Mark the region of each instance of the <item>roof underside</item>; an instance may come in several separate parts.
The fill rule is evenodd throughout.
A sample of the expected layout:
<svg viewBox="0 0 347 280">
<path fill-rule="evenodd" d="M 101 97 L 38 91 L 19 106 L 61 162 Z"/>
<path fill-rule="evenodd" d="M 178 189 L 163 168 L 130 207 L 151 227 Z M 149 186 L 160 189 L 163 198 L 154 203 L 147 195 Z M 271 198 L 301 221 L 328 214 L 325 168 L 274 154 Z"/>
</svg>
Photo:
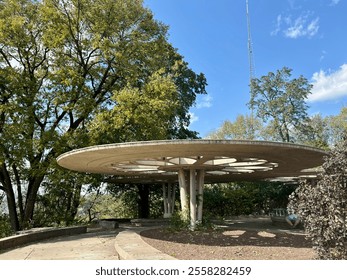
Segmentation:
<svg viewBox="0 0 347 280">
<path fill-rule="evenodd" d="M 113 180 L 124 183 L 171 182 L 177 181 L 177 171 L 181 169 L 190 170 L 190 169 L 205 170 L 205 183 L 240 181 L 269 180 L 276 180 L 280 181 L 303 177 L 309 178 L 317 175 L 317 167 L 321 166 L 326 152 L 322 150 L 306 146 L 287 143 L 256 141 L 212 140 L 168 140 L 162 141 L 136 142 L 95 146 L 71 151 L 60 156 L 57 160 L 62 167 L 81 172 L 112 175 Z"/>
</svg>

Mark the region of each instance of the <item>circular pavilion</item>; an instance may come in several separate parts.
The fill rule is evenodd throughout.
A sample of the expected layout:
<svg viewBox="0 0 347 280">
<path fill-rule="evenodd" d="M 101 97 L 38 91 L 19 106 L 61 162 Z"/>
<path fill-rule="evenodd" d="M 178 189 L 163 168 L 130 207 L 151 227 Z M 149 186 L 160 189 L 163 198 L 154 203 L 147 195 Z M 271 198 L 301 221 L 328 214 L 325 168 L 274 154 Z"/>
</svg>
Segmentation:
<svg viewBox="0 0 347 280">
<path fill-rule="evenodd" d="M 59 165 L 68 169 L 81 172 L 112 175 L 114 181 L 124 183 L 162 183 L 164 192 L 164 217 L 168 217 L 172 214 L 174 205 L 174 194 L 173 183 L 179 183 L 182 211 L 189 212 L 192 229 L 202 219 L 203 191 L 204 183 L 269 180 L 276 181 L 290 181 L 302 178 L 315 178 L 327 152 L 308 146 L 289 143 L 240 140 L 164 140 L 159 141 L 132 142 L 93 146 L 74 150 L 61 155 L 57 159 Z"/>
</svg>

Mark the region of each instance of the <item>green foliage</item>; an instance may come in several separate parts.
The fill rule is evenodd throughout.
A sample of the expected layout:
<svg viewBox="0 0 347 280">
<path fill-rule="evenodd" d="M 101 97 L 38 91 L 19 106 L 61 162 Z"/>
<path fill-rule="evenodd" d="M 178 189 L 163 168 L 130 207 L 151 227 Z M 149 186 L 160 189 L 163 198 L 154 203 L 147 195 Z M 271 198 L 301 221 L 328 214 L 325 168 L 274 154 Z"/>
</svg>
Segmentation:
<svg viewBox="0 0 347 280">
<path fill-rule="evenodd" d="M 220 139 L 241 140 L 248 140 L 263 139 L 263 129 L 264 129 L 260 120 L 251 116 L 245 115 L 238 115 L 234 123 L 228 120 L 224 121 L 220 128 L 213 132 L 208 135 L 208 139 Z"/>
<path fill-rule="evenodd" d="M 204 193 L 204 212 L 209 215 L 216 217 L 224 217 L 240 215 L 246 215 L 258 213 L 259 214 L 269 214 L 273 208 L 286 207 L 288 200 L 288 196 L 292 193 L 296 186 L 285 185 L 278 183 L 263 182 L 255 183 L 247 183 L 239 182 L 241 183 L 225 184 L 216 184 L 209 186 L 205 186 Z"/>
<path fill-rule="evenodd" d="M 119 215 L 124 218 L 155 218 L 162 217 L 163 213 L 163 198 L 162 189 L 161 185 L 157 184 L 115 184 L 109 183 L 107 186 L 107 191 L 116 199 L 120 202 Z"/>
<path fill-rule="evenodd" d="M 114 92 L 112 99 L 118 105 L 109 110 L 104 110 L 95 117 L 94 121 L 91 122 L 89 129 L 91 135 L 96 143 L 108 143 L 112 141 L 119 142 L 142 140 L 147 140 L 166 139 L 171 137 L 169 128 L 174 124 L 179 104 L 177 92 L 177 88 L 170 76 L 163 77 L 157 71 L 149 79 L 148 83 L 143 85 L 143 89 L 127 87 L 120 91 Z"/>
<path fill-rule="evenodd" d="M 169 230 L 174 231 L 191 230 L 190 223 L 189 215 L 189 213 L 184 213 L 181 211 L 175 211 L 172 215 L 170 219 L 170 225 Z M 198 222 L 197 223 L 195 229 L 194 227 L 194 231 L 213 229 L 214 227 L 213 223 L 212 223 L 209 215 L 204 215 L 202 221 Z"/>
<path fill-rule="evenodd" d="M 347 142 L 345 139 L 340 145 L 330 152 L 323 165 L 323 171 L 320 179 L 316 183 L 310 182 L 302 182 L 299 187 L 291 197 L 288 209 L 297 213 L 304 222 L 306 231 L 313 244 L 314 248 L 317 252 L 320 259 L 347 259 L 347 172 Z"/>
<path fill-rule="evenodd" d="M 347 107 L 343 107 L 338 115 L 334 116 L 330 116 L 326 117 L 327 128 L 327 132 L 329 136 L 329 144 L 331 147 L 335 146 L 344 141 L 345 134 L 346 136 L 347 134 Z"/>
<path fill-rule="evenodd" d="M 12 229 L 26 228 L 34 217 L 35 202 L 39 193 L 43 204 L 49 199 L 55 201 L 52 190 L 47 196 L 42 191 L 43 183 L 54 185 L 47 176 L 55 170 L 54 162 L 57 155 L 75 148 L 112 141 L 148 140 L 152 138 L 185 138 L 196 137 L 196 133 L 187 129 L 190 120 L 189 109 L 195 102 L 196 94 L 205 93 L 206 81 L 204 75 L 194 73 L 172 45 L 167 40 L 167 26 L 153 19 L 151 11 L 144 7 L 142 0 L 52 0 L 42 1 L 20 0 L 5 0 L 0 2 L 0 136 L 2 140 L 0 146 L 0 190 L 6 193 Z M 70 193 L 80 188 L 73 182 Z M 62 174 L 68 183 L 70 174 Z"/>
<path fill-rule="evenodd" d="M 110 194 L 97 192 L 93 192 L 88 194 L 81 199 L 81 203 L 77 214 L 76 219 L 81 222 L 90 223 L 99 219 L 116 218 L 133 218 L 129 212 L 124 213 L 124 203 L 121 199 L 117 199 Z"/>
<path fill-rule="evenodd" d="M 1 215 L 0 216 L 0 238 L 3 238 L 12 235 L 14 232 L 11 228 L 10 220 L 8 216 L 3 214 Z"/>
<path fill-rule="evenodd" d="M 69 226 L 78 222 L 75 218 L 82 198 L 80 193 L 83 192 L 85 196 L 92 192 L 98 192 L 101 186 L 99 176 L 93 176 L 82 174 L 77 174 L 57 167 L 53 172 L 47 174 L 47 179 L 42 184 L 41 192 L 38 195 L 35 205 L 35 210 L 32 222 L 32 226 L 36 227 L 45 226 Z"/>
<path fill-rule="evenodd" d="M 303 123 L 301 131 L 294 131 L 294 136 L 295 142 L 301 143 L 307 145 L 323 149 L 328 149 L 332 142 L 331 135 L 329 131 L 329 123 L 328 118 L 323 118 L 319 113 L 303 121 Z"/>
<path fill-rule="evenodd" d="M 186 218 L 188 214 L 186 213 L 182 213 L 182 211 L 175 211 L 172 215 L 170 219 L 170 230 L 175 231 L 186 230 L 188 229 L 190 225 L 190 220 Z"/>
<path fill-rule="evenodd" d="M 308 117 L 307 112 L 308 107 L 305 101 L 312 88 L 307 79 L 302 76 L 298 78 L 290 79 L 292 70 L 284 66 L 281 70 L 277 70 L 276 73 L 269 72 L 267 76 L 263 76 L 259 79 L 252 79 L 251 83 L 252 95 L 249 104 L 250 107 L 256 110 L 256 115 L 262 120 L 272 126 L 280 140 L 286 142 L 291 142 L 292 140 L 291 130 L 295 129 L 301 132 L 303 124 Z"/>
</svg>

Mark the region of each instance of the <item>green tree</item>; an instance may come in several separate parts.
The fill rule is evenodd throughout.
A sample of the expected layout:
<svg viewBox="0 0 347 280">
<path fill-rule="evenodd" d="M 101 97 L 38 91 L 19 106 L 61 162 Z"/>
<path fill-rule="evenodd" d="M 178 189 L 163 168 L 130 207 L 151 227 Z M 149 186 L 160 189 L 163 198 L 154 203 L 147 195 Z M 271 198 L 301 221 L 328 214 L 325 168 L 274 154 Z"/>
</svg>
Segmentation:
<svg viewBox="0 0 347 280">
<path fill-rule="evenodd" d="M 329 149 L 329 144 L 331 140 L 331 136 L 329 132 L 329 127 L 328 118 L 323 118 L 320 114 L 316 114 L 306 119 L 302 126 L 300 131 L 293 131 L 294 138 L 296 142 L 315 147 L 323 149 Z"/>
<path fill-rule="evenodd" d="M 241 140 L 251 140 L 262 139 L 263 133 L 263 129 L 261 121 L 258 119 L 248 115 L 238 115 L 234 123 L 228 120 L 224 121 L 220 128 L 213 132 L 208 135 L 208 138 L 213 139 L 220 139 Z"/>
<path fill-rule="evenodd" d="M 103 177 L 97 175 L 79 174 L 75 172 L 64 170 L 60 168 L 52 166 L 47 173 L 44 181 L 42 182 L 40 190 L 35 203 L 35 211 L 33 217 L 32 226 L 36 227 L 60 225 L 67 226 L 74 224 L 76 215 L 81 202 L 84 196 L 95 193 L 99 193 L 103 184 L 101 182 Z"/>
<path fill-rule="evenodd" d="M 236 182 L 238 183 L 226 184 L 219 184 L 207 185 L 204 191 L 204 210 L 207 214 L 219 217 L 226 217 L 236 215 L 244 215 L 256 213 L 260 213 L 269 214 L 273 208 L 277 208 L 286 207 L 288 203 L 288 197 L 294 190 L 296 186 L 272 182 Z"/>
<path fill-rule="evenodd" d="M 87 128 L 96 115 L 103 114 L 109 109 L 116 115 L 119 101 L 125 107 L 139 105 L 135 95 L 152 94 L 151 87 L 158 88 L 158 82 L 164 80 L 168 90 L 164 92 L 174 107 L 175 119 L 170 110 L 169 115 L 174 124 L 169 125 L 170 135 L 178 137 L 195 137 L 197 134 L 188 130 L 189 120 L 188 108 L 195 103 L 196 94 L 205 93 L 205 79 L 202 74 L 198 75 L 191 70 L 176 51 L 167 41 L 167 26 L 154 20 L 151 12 L 143 6 L 142 0 L 50 0 L 42 1 L 20 0 L 5 0 L 0 2 L 0 132 L 2 140 L 0 144 L 0 188 L 6 195 L 12 229 L 16 230 L 28 226 L 33 217 L 38 192 L 51 169 L 56 156 L 71 149 L 91 144 Z M 156 88 L 153 93 L 160 105 L 154 107 L 159 110 L 165 109 L 164 98 Z M 147 118 L 156 117 L 158 111 L 143 111 Z M 145 97 L 145 109 L 153 105 Z M 127 127 L 126 118 L 124 125 L 118 124 L 118 128 Z M 141 118 L 138 112 L 136 124 L 140 123 Z M 123 137 L 116 138 L 127 140 L 129 136 Z M 149 131 L 148 137 L 155 134 Z M 172 91 L 174 82 L 176 92 Z M 124 133 L 120 128 L 117 133 Z"/>
<path fill-rule="evenodd" d="M 343 107 L 338 115 L 334 116 L 329 116 L 326 118 L 327 126 L 327 132 L 329 135 L 329 146 L 333 147 L 344 141 L 345 134 L 346 136 L 347 134 L 347 107 Z"/>
<path fill-rule="evenodd" d="M 305 101 L 312 88 L 307 79 L 302 76 L 298 78 L 290 79 L 292 74 L 292 70 L 284 66 L 281 70 L 277 70 L 276 73 L 269 72 L 267 76 L 262 76 L 260 79 L 256 78 L 251 81 L 252 94 L 249 106 L 255 110 L 257 116 L 266 123 L 270 125 L 280 138 L 281 141 L 288 142 L 293 142 L 292 130 L 302 131 L 304 123 L 308 118 L 307 109 L 308 107 Z"/>
</svg>

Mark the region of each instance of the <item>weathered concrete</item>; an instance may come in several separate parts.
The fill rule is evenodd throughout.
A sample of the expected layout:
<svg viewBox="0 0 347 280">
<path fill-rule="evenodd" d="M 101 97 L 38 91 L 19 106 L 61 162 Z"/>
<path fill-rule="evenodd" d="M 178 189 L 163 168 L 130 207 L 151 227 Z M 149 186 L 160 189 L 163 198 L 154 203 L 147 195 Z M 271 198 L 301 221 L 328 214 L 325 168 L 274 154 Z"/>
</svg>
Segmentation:
<svg viewBox="0 0 347 280">
<path fill-rule="evenodd" d="M 0 239 L 0 250 L 3 250 L 16 247 L 25 245 L 26 244 L 35 242 L 60 236 L 74 235 L 88 232 L 86 226 L 73 226 L 75 227 L 55 228 L 46 228 L 35 230 L 30 230 L 20 233 L 16 235 Z"/>
<path fill-rule="evenodd" d="M 118 255 L 114 247 L 115 238 L 119 231 L 120 230 L 114 231 L 99 231 L 69 236 L 63 236 L 32 244 L 6 251 L 0 253 L 0 260 L 119 260 Z"/>
<path fill-rule="evenodd" d="M 117 236 L 115 242 L 115 248 L 118 253 L 120 259 L 125 260 L 175 260 L 175 258 L 163 253 L 144 242 L 139 233 L 143 228 L 138 229 L 130 229 L 120 232 Z"/>
<path fill-rule="evenodd" d="M 58 164 L 66 168 L 77 171 L 103 174 L 118 175 L 114 180 L 128 183 L 143 182 L 178 182 L 178 173 L 182 170 L 188 170 L 192 169 L 205 171 L 204 182 L 208 183 L 253 180 L 278 179 L 305 176 L 309 177 L 317 174 L 317 170 L 311 169 L 322 165 L 324 157 L 327 153 L 323 150 L 308 146 L 289 143 L 261 141 L 235 140 L 213 140 L 200 139 L 196 140 L 174 140 L 152 141 L 121 143 L 95 146 L 74 150 L 61 155 L 57 158 Z"/>
<path fill-rule="evenodd" d="M 208 183 L 261 180 L 290 181 L 301 178 L 315 178 L 323 161 L 324 157 L 327 153 L 323 150 L 308 146 L 289 143 L 261 141 L 237 140 L 202 140 L 172 140 L 122 143 L 95 146 L 79 149 L 63 154 L 57 158 L 58 164 L 64 167 L 75 171 L 115 175 L 111 180 L 127 183 L 150 183 L 155 182 L 168 183 L 179 182 L 182 212 L 189 212 L 191 228 L 194 230 L 198 222 L 202 220 L 203 196 L 203 189 L 204 183 Z M 164 187 L 164 217 L 173 214 L 167 209 L 174 203 L 168 203 L 169 200 Z M 187 196 L 189 191 L 189 204 L 186 204 L 187 198 L 181 196 Z"/>
<path fill-rule="evenodd" d="M 104 229 L 115 229 L 119 227 L 119 223 L 115 220 L 117 219 L 102 219 L 98 221 L 99 226 Z"/>
</svg>

